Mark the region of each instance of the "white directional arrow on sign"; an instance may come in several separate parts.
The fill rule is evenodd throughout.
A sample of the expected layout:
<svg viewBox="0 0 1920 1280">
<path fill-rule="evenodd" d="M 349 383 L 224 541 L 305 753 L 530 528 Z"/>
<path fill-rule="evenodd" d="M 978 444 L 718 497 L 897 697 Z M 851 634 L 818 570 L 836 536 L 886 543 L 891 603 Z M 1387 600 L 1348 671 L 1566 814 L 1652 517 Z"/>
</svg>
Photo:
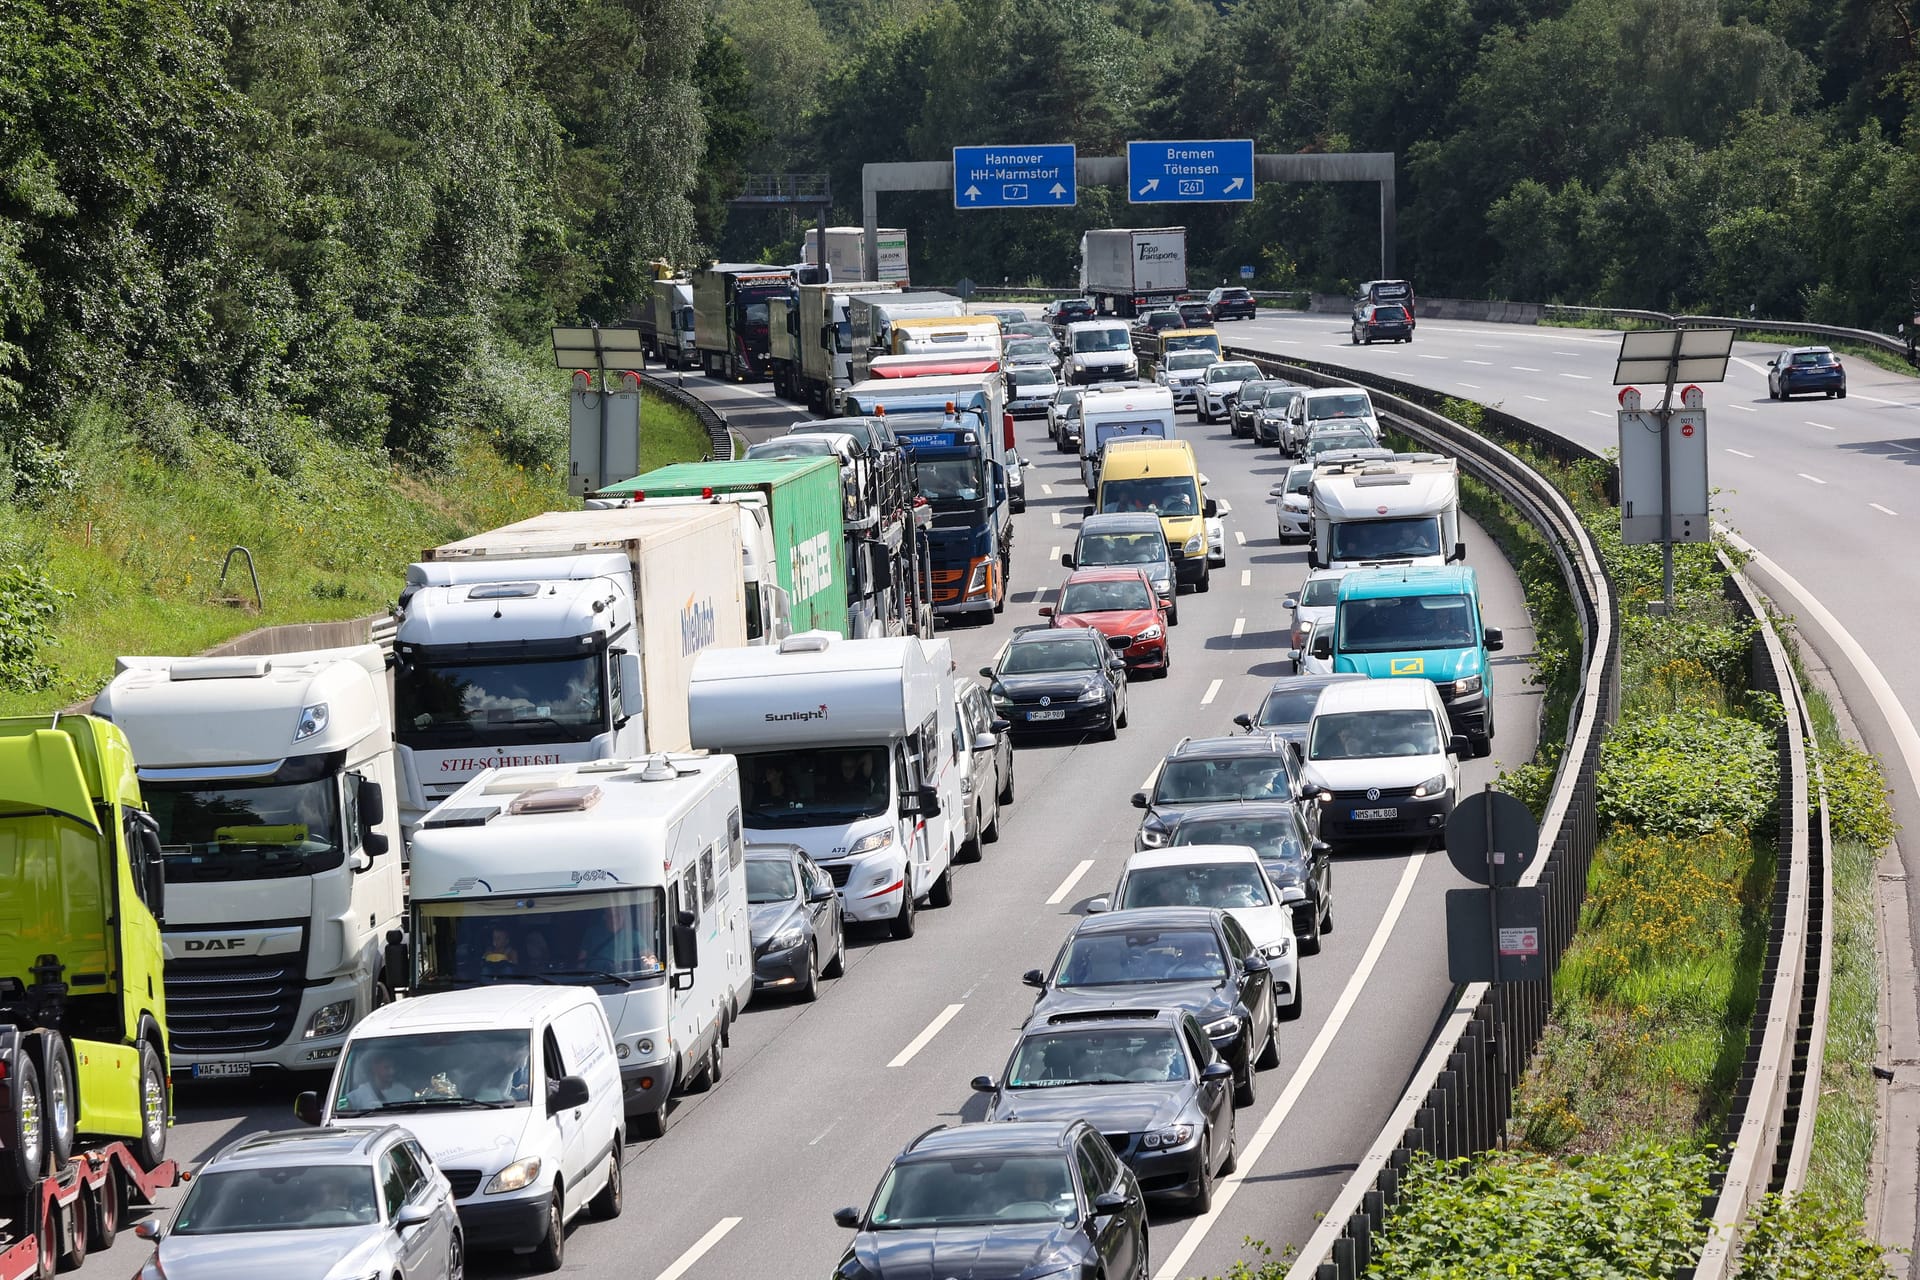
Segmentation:
<svg viewBox="0 0 1920 1280">
<path fill-rule="evenodd" d="M 1056 182 L 1050 190 L 1055 199 L 1059 199 L 1065 195 L 1066 189 L 1062 184 Z"/>
<path fill-rule="evenodd" d="M 977 200 L 981 193 L 977 186 L 971 185 L 962 193 L 970 200 Z"/>
<path fill-rule="evenodd" d="M 1224 189 L 1223 194 L 1227 193 L 1231 193 L 1239 189 L 1243 186 L 1245 181 L 1243 177 L 1235 177 Z"/>
<path fill-rule="evenodd" d="M 1155 178 L 1147 182 L 1136 194 L 1144 196 L 1156 190 L 1159 185 L 1159 179 Z"/>
</svg>

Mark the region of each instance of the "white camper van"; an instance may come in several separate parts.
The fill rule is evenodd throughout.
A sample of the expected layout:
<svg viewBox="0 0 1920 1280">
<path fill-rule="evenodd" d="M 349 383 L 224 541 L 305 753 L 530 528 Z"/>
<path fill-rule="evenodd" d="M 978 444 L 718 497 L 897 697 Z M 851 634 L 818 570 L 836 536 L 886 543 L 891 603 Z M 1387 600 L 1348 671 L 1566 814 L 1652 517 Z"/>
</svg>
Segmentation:
<svg viewBox="0 0 1920 1280">
<path fill-rule="evenodd" d="M 1119 387 L 1090 386 L 1081 400 L 1081 477 L 1091 495 L 1097 488 L 1105 445 L 1116 440 L 1144 438 L 1178 439 L 1176 408 L 1172 391 L 1164 386 L 1128 385 Z"/>
<path fill-rule="evenodd" d="M 728 1025 L 752 994 L 752 957 L 737 769 L 729 757 L 681 754 L 634 761 L 606 761 L 486 770 L 433 810 L 417 830 L 411 852 L 412 986 L 420 993 L 502 982 L 574 983 L 598 990 L 613 1030 L 625 1109 L 636 1135 L 660 1136 L 669 1094 L 704 1088 L 719 1078 Z"/>
<path fill-rule="evenodd" d="M 830 873 L 849 921 L 889 921 L 894 937 L 912 936 L 918 903 L 941 908 L 952 901 L 951 866 L 964 826 L 953 666 L 949 642 L 902 638 L 843 639 L 832 632 L 812 631 L 790 636 L 777 646 L 706 651 L 694 663 L 689 699 L 690 730 L 695 745 L 739 756 L 745 827 L 750 841 L 797 844 Z"/>
</svg>

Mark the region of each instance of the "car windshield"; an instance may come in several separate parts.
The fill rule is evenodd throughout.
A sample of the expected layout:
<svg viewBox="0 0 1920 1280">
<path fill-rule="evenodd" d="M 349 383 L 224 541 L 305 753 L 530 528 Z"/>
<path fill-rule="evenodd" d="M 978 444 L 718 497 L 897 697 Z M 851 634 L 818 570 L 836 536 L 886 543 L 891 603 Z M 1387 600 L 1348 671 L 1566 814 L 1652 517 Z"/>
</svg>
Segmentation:
<svg viewBox="0 0 1920 1280">
<path fill-rule="evenodd" d="M 1058 1154 L 906 1159 L 891 1168 L 876 1195 L 869 1221 L 875 1231 L 939 1227 L 1074 1221 L 1077 1217 L 1077 1202 L 1066 1158 Z"/>
<path fill-rule="evenodd" d="M 1371 437 L 1363 432 L 1333 432 L 1320 435 L 1310 439 L 1305 446 L 1310 457 L 1339 450 L 1372 448 L 1373 444 Z"/>
<path fill-rule="evenodd" d="M 792 900 L 797 895 L 797 883 L 791 861 L 784 857 L 772 858 L 748 858 L 745 863 L 748 904 L 767 904 Z"/>
<path fill-rule="evenodd" d="M 1059 610 L 1067 614 L 1148 610 L 1154 607 L 1153 592 L 1143 580 L 1122 581 L 1088 581 L 1067 584 L 1062 591 Z"/>
<path fill-rule="evenodd" d="M 1151 532 L 1132 533 L 1092 534 L 1083 535 L 1076 552 L 1075 562 L 1082 565 L 1112 565 L 1151 564 L 1166 559 L 1164 536 L 1158 529 Z"/>
<path fill-rule="evenodd" d="M 1313 421 L 1346 418 L 1362 418 L 1371 416 L 1371 406 L 1369 398 L 1362 392 L 1316 397 L 1309 399 L 1307 417 Z"/>
<path fill-rule="evenodd" d="M 1241 382 L 1259 377 L 1258 371 L 1254 366 L 1245 364 L 1225 364 L 1210 368 L 1206 374 L 1206 379 L 1209 383 L 1226 382 Z"/>
<path fill-rule="evenodd" d="M 1269 693 L 1255 720 L 1258 728 L 1272 728 L 1304 725 L 1310 721 L 1320 693 L 1320 686 L 1302 689 L 1288 688 Z"/>
<path fill-rule="evenodd" d="M 1103 512 L 1151 512 L 1164 516 L 1190 516 L 1197 513 L 1198 504 L 1195 480 L 1189 476 L 1163 476 L 1102 481 L 1100 492 Z"/>
<path fill-rule="evenodd" d="M 1211 352 L 1201 351 L 1174 351 L 1166 357 L 1165 366 L 1168 370 L 1180 371 L 1206 368 L 1214 362 Z"/>
<path fill-rule="evenodd" d="M 1437 755 L 1441 749 L 1433 714 L 1423 710 L 1382 710 L 1316 715 L 1310 728 L 1307 755 L 1312 760 L 1344 760 Z"/>
<path fill-rule="evenodd" d="M 1318 577 L 1307 580 L 1303 585 L 1298 600 L 1302 607 L 1309 608 L 1332 607 L 1337 603 L 1340 581 L 1340 577 Z"/>
<path fill-rule="evenodd" d="M 1347 653 L 1390 652 L 1421 649 L 1464 649 L 1477 645 L 1474 623 L 1474 601 L 1467 595 L 1453 594 L 1351 599 L 1339 606 L 1339 649 Z"/>
<path fill-rule="evenodd" d="M 339 781 L 331 772 L 307 781 L 264 780 L 258 783 L 231 781 L 216 783 L 142 780 L 141 788 L 159 828 L 166 882 L 170 884 L 311 875 L 339 866 L 343 859 Z"/>
<path fill-rule="evenodd" d="M 1174 928 L 1130 928 L 1123 931 L 1102 930 L 1074 936 L 1056 969 L 1055 986 L 1069 988 L 1168 982 L 1218 980 L 1226 976 L 1225 960 L 1217 937 L 1211 929 L 1190 926 Z"/>
<path fill-rule="evenodd" d="M 1129 350 L 1131 345 L 1130 335 L 1122 328 L 1085 330 L 1077 332 L 1072 337 L 1073 349 L 1076 353 L 1098 353 Z"/>
<path fill-rule="evenodd" d="M 1056 394 L 1054 403 L 1065 406 L 1079 403 L 1084 393 L 1083 388 L 1060 388 Z"/>
<path fill-rule="evenodd" d="M 1021 1042 L 1007 1071 L 1005 1084 L 1008 1089 L 1032 1089 L 1093 1085 L 1172 1082 L 1189 1079 L 1188 1062 L 1177 1037 L 1169 1027 L 1159 1026 L 1135 1029 L 1046 1030 L 1029 1035 Z"/>
<path fill-rule="evenodd" d="M 1099 653 L 1094 641 L 1078 638 L 1065 638 L 1048 640 L 1030 640 L 1008 646 L 999 670 L 1004 674 L 1027 674 L 1075 671 L 1090 671 L 1099 665 Z"/>
<path fill-rule="evenodd" d="M 1035 355 L 1048 356 L 1052 354 L 1051 343 L 1037 338 L 1022 338 L 1008 342 L 1006 346 L 1006 355 L 1011 356 Z"/>
<path fill-rule="evenodd" d="M 1271 817 L 1195 818 L 1183 820 L 1176 825 L 1169 842 L 1173 846 L 1200 845 L 1241 845 L 1253 848 L 1263 861 L 1292 863 L 1302 860 L 1305 851 L 1297 820 L 1292 814 Z"/>
<path fill-rule="evenodd" d="M 546 982 L 558 977 L 619 983 L 663 974 L 664 919 L 659 888 L 512 896 L 415 899 L 420 921 L 415 941 L 423 987 L 469 986 L 478 983 L 526 980 Z"/>
<path fill-rule="evenodd" d="M 378 1225 L 380 1216 L 372 1167 L 342 1164 L 211 1170 L 197 1175 L 167 1232 L 172 1235 L 193 1236 L 305 1230 Z"/>
<path fill-rule="evenodd" d="M 441 1109 L 493 1109 L 528 1105 L 531 1033 L 522 1028 L 429 1032 L 351 1039 L 333 1078 L 335 1117 Z"/>
<path fill-rule="evenodd" d="M 471 662 L 425 658 L 401 662 L 395 670 L 396 740 L 404 746 L 432 751 L 471 746 L 507 746 L 551 742 L 586 742 L 607 730 L 603 656 L 591 655 Z M 467 590 L 469 600 L 524 598 L 532 592 L 532 584 L 479 584 Z M 525 586 L 529 589 L 511 597 L 504 591 Z M 496 598 L 488 595 L 489 588 L 501 592 Z"/>
<path fill-rule="evenodd" d="M 1009 339 L 1028 337 L 1046 339 L 1050 339 L 1051 331 L 1047 325 L 1032 321 L 1021 321 L 1009 326 L 1007 330 L 1007 335 Z"/>
<path fill-rule="evenodd" d="M 789 435 L 830 434 L 843 434 L 853 436 L 865 449 L 872 450 L 878 446 L 874 428 L 870 421 L 857 418 L 844 418 L 825 422 L 797 424 L 789 429 Z"/>
<path fill-rule="evenodd" d="M 1022 387 L 1053 386 L 1055 380 L 1050 371 L 1044 368 L 1019 368 L 1008 371 L 1008 378 L 1014 385 Z"/>
<path fill-rule="evenodd" d="M 832 444 L 829 440 L 790 436 L 750 445 L 745 456 L 750 459 L 775 459 L 823 456 L 837 456 Z"/>
<path fill-rule="evenodd" d="M 740 755 L 740 788 L 746 826 L 763 830 L 841 824 L 890 812 L 891 796 L 888 750 L 883 746 L 852 746 L 786 750 Z"/>
<path fill-rule="evenodd" d="M 1177 312 L 1169 311 L 1158 311 L 1147 314 L 1146 323 L 1149 327 L 1159 328 L 1173 327 L 1183 323 L 1182 318 Z"/>
<path fill-rule="evenodd" d="M 1264 392 L 1263 405 L 1267 408 L 1287 408 L 1303 394 L 1297 387 L 1280 387 L 1278 388 L 1269 388 Z"/>
<path fill-rule="evenodd" d="M 1134 869 L 1127 874 L 1116 907 L 1122 909 L 1186 906 L 1232 909 L 1272 906 L 1272 899 L 1256 864 L 1245 862 L 1210 863 L 1192 862 Z"/>
<path fill-rule="evenodd" d="M 1282 756 L 1260 754 L 1214 759 L 1190 759 L 1172 758 L 1165 761 L 1153 797 L 1154 804 L 1277 798 L 1287 800 L 1293 798 L 1288 770 Z"/>
</svg>

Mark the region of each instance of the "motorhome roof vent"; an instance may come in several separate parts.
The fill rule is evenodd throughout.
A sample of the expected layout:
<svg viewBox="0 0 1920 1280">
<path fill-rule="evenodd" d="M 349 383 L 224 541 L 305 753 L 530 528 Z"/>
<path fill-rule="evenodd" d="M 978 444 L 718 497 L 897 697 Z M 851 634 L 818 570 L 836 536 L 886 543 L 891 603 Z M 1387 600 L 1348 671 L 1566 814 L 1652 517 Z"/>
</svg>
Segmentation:
<svg viewBox="0 0 1920 1280">
<path fill-rule="evenodd" d="M 544 788 L 523 793 L 510 802 L 508 810 L 509 815 L 534 815 L 586 811 L 599 802 L 603 791 L 597 786 L 583 786 Z"/>
<path fill-rule="evenodd" d="M 484 826 L 501 811 L 498 805 L 489 805 L 438 810 L 422 824 L 423 829 L 437 829 Z"/>
<path fill-rule="evenodd" d="M 249 656 L 195 659 L 174 663 L 169 667 L 168 676 L 171 681 L 253 678 L 262 678 L 272 671 L 271 658 Z"/>
<path fill-rule="evenodd" d="M 780 642 L 779 651 L 784 654 L 824 652 L 829 645 L 831 637 L 827 633 L 817 632 L 804 632 L 788 636 Z"/>
</svg>

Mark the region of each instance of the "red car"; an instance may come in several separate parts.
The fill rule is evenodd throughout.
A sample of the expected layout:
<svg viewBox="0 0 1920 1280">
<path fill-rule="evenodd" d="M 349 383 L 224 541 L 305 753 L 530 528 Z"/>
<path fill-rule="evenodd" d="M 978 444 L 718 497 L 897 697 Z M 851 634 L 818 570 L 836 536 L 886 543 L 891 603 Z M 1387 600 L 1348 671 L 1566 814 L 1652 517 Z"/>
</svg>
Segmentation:
<svg viewBox="0 0 1920 1280">
<path fill-rule="evenodd" d="M 1040 615 L 1049 619 L 1052 627 L 1093 627 L 1107 637 L 1128 636 L 1134 641 L 1122 653 L 1129 670 L 1153 669 L 1165 674 L 1170 668 L 1166 606 L 1159 600 L 1147 575 L 1137 567 L 1087 567 L 1073 572 L 1063 584 L 1056 605 L 1041 607 Z"/>
</svg>

